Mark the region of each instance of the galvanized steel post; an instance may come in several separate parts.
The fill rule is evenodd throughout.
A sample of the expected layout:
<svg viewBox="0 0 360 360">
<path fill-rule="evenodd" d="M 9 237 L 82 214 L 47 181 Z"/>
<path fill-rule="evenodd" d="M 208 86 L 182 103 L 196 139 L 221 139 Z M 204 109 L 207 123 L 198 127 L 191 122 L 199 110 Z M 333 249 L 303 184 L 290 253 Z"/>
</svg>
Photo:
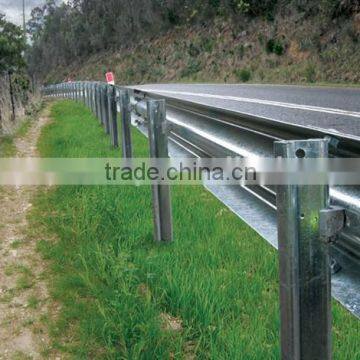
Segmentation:
<svg viewBox="0 0 360 360">
<path fill-rule="evenodd" d="M 88 108 L 90 107 L 89 98 L 89 83 L 87 83 L 89 82 L 85 83 L 85 103 Z"/>
<path fill-rule="evenodd" d="M 103 122 L 105 126 L 105 132 L 106 134 L 110 134 L 110 123 L 109 119 L 108 102 L 108 86 L 110 85 L 103 85 L 102 88 L 102 102 L 103 100 L 102 107 L 102 114 Z"/>
<path fill-rule="evenodd" d="M 78 101 L 79 97 L 78 88 L 78 83 L 75 83 L 74 86 L 75 100 L 76 101 Z"/>
<path fill-rule="evenodd" d="M 94 113 L 93 99 L 94 85 L 95 84 L 91 83 L 90 82 L 88 91 L 89 97 L 88 101 L 89 103 L 89 107 L 92 113 Z"/>
<path fill-rule="evenodd" d="M 278 230 L 280 277 L 281 351 L 283 360 L 326 360 L 331 359 L 331 295 L 329 255 L 329 244 L 320 237 L 320 212 L 329 207 L 329 185 L 278 185 L 277 190 Z M 280 141 L 275 143 L 275 156 L 285 158 L 328 158 L 328 141 L 321 139 L 310 140 Z"/>
<path fill-rule="evenodd" d="M 166 115 L 165 100 L 147 100 L 147 113 L 149 137 L 150 149 L 150 154 L 151 158 L 156 158 L 161 159 L 168 158 L 168 138 L 166 124 Z M 169 242 L 173 240 L 172 219 L 170 189 L 169 185 L 157 184 L 153 184 L 152 187 L 153 209 L 154 223 L 154 235 L 155 241 L 162 242 Z M 161 172 L 164 169 L 160 169 Z"/>
<path fill-rule="evenodd" d="M 116 87 L 112 85 L 108 85 L 108 112 L 110 128 L 111 141 L 112 145 L 116 148 L 118 147 L 118 136 L 117 117 L 117 113 L 116 92 Z"/>
<path fill-rule="evenodd" d="M 84 105 L 86 104 L 86 100 L 85 87 L 85 83 L 83 82 L 80 83 L 80 88 L 81 100 Z"/>
<path fill-rule="evenodd" d="M 131 116 L 130 101 L 129 90 L 121 90 L 119 95 L 120 109 L 121 126 L 122 146 L 122 154 L 123 158 L 132 158 L 132 151 L 131 128 Z"/>
<path fill-rule="evenodd" d="M 96 116 L 99 120 L 101 123 L 100 112 L 100 102 L 101 98 L 100 93 L 100 84 L 95 84 L 94 99 L 94 111 Z"/>
<path fill-rule="evenodd" d="M 104 118 L 104 110 L 103 112 L 104 104 L 104 100 L 103 87 L 100 83 L 98 86 L 99 96 L 99 109 L 98 107 L 99 115 L 100 124 L 105 125 Z"/>
</svg>

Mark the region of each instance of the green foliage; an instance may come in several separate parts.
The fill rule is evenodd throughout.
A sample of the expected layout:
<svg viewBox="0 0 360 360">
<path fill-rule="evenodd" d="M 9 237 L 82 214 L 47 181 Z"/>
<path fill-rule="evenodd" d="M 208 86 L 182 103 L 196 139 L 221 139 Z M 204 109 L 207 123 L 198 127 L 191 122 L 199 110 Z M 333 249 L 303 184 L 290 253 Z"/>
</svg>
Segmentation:
<svg viewBox="0 0 360 360">
<path fill-rule="evenodd" d="M 247 14 L 253 16 L 265 16 L 272 11 L 277 2 L 276 0 L 257 1 L 253 0 L 207 0 L 204 5 L 204 0 L 131 0 L 104 1 L 96 0 L 80 0 L 65 2 L 59 2 L 59 6 L 52 0 L 48 0 L 44 6 L 33 9 L 28 25 L 28 30 L 32 39 L 32 45 L 27 52 L 27 57 L 31 73 L 42 75 L 59 66 L 65 66 L 92 54 L 134 44 L 170 28 L 190 22 L 203 23 L 217 16 L 232 17 L 242 14 Z M 211 52 L 213 47 L 212 39 L 189 49 L 191 56 L 196 57 L 199 51 Z"/>
<path fill-rule="evenodd" d="M 316 80 L 317 73 L 316 72 L 316 68 L 314 64 L 313 63 L 309 63 L 306 67 L 304 73 L 305 77 L 307 82 L 312 83 L 314 83 Z"/>
<path fill-rule="evenodd" d="M 251 71 L 249 69 L 243 68 L 245 69 L 236 69 L 234 72 L 234 73 L 238 80 L 242 81 L 243 82 L 248 82 L 251 78 Z"/>
<path fill-rule="evenodd" d="M 201 47 L 203 50 L 204 51 L 210 53 L 212 52 L 215 44 L 215 40 L 209 37 L 203 37 L 201 40 Z"/>
<path fill-rule="evenodd" d="M 178 14 L 172 9 L 168 9 L 167 17 L 170 24 L 173 25 L 178 25 L 180 22 L 180 18 Z"/>
<path fill-rule="evenodd" d="M 22 29 L 12 23 L 6 21 L 5 16 L 0 13 L 0 72 L 13 72 L 21 70 L 25 67 L 25 62 L 22 54 L 25 49 L 26 45 L 25 37 L 24 37 Z"/>
<path fill-rule="evenodd" d="M 328 18 L 347 17 L 359 10 L 359 5 L 358 1 L 350 0 L 319 0 L 315 2 L 312 0 L 294 0 L 295 3 L 299 11 L 302 11 L 309 15 L 319 14 L 323 15 Z"/>
<path fill-rule="evenodd" d="M 245 54 L 245 46 L 242 44 L 237 45 L 234 49 L 234 54 L 237 54 L 241 60 Z"/>
<path fill-rule="evenodd" d="M 0 157 L 13 157 L 16 153 L 16 148 L 13 139 L 13 137 L 9 136 L 5 135 L 7 136 L 0 136 Z"/>
<path fill-rule="evenodd" d="M 201 51 L 200 50 L 200 49 L 196 44 L 192 43 L 190 43 L 189 50 L 189 52 L 188 50 L 190 56 L 193 57 L 197 57 L 199 56 Z"/>
<path fill-rule="evenodd" d="M 190 59 L 187 65 L 181 72 L 181 77 L 185 78 L 190 77 L 200 71 L 202 67 L 201 61 L 197 59 L 191 58 Z"/>
<path fill-rule="evenodd" d="M 266 51 L 269 53 L 274 53 L 279 56 L 283 55 L 285 50 L 283 44 L 279 41 L 281 40 L 271 38 L 271 39 L 268 40 L 266 44 Z"/>
</svg>

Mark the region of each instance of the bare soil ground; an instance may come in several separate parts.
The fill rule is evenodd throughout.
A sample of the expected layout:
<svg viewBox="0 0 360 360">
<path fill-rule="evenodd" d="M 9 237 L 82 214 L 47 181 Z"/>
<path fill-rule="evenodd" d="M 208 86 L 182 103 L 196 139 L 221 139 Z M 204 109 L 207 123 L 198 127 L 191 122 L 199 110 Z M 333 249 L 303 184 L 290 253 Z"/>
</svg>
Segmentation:
<svg viewBox="0 0 360 360">
<path fill-rule="evenodd" d="M 28 234 L 27 212 L 32 208 L 31 200 L 37 190 L 37 187 L 22 187 L 9 186 L 0 188 L 0 324 L 0 359 L 39 359 L 44 357 L 49 344 L 49 338 L 47 334 L 46 319 L 50 303 L 48 292 L 42 275 L 45 270 L 43 262 L 36 250 L 36 239 L 31 238 Z M 38 157 L 36 146 L 42 127 L 49 121 L 48 110 L 45 110 L 38 119 L 33 121 L 29 130 L 25 136 L 15 139 L 18 157 Z"/>
</svg>

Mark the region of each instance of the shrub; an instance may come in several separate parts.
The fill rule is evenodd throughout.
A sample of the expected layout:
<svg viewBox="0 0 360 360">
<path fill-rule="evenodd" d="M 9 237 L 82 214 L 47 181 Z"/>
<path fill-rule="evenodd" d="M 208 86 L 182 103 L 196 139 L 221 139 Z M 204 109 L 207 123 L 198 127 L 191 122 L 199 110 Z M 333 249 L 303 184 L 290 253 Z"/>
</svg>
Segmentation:
<svg viewBox="0 0 360 360">
<path fill-rule="evenodd" d="M 283 45 L 279 40 L 271 38 L 271 39 L 268 40 L 266 44 L 266 49 L 267 53 L 274 53 L 279 56 L 283 55 L 284 51 L 285 50 Z"/>
<path fill-rule="evenodd" d="M 206 52 L 211 53 L 213 50 L 214 44 L 214 40 L 210 38 L 203 38 L 202 41 L 201 48 Z"/>
<path fill-rule="evenodd" d="M 189 47 L 189 51 L 188 51 L 190 56 L 195 57 L 199 56 L 200 52 L 200 50 L 195 44 L 191 43 Z"/>
<path fill-rule="evenodd" d="M 188 63 L 186 68 L 184 68 L 181 72 L 181 77 L 188 77 L 197 73 L 201 70 L 201 62 L 198 60 L 194 59 L 190 59 L 189 63 Z"/>
<path fill-rule="evenodd" d="M 235 12 L 242 13 L 246 13 L 249 11 L 250 7 L 250 5 L 248 1 L 242 0 L 231 0 L 230 3 L 230 5 L 233 11 Z"/>
<path fill-rule="evenodd" d="M 172 9 L 168 9 L 168 13 L 167 16 L 168 20 L 171 25 L 178 25 L 180 21 L 180 18 L 176 12 Z"/>
<path fill-rule="evenodd" d="M 245 53 L 245 48 L 243 44 L 241 44 L 235 47 L 235 52 L 240 58 L 244 58 L 243 57 Z"/>
<path fill-rule="evenodd" d="M 217 9 L 220 7 L 220 0 L 209 0 L 209 4 L 212 8 Z"/>
<path fill-rule="evenodd" d="M 275 42 L 274 48 L 273 50 L 275 54 L 279 56 L 283 55 L 284 51 L 284 46 L 279 42 Z"/>
<path fill-rule="evenodd" d="M 307 65 L 305 69 L 305 75 L 306 81 L 310 83 L 314 83 L 316 80 L 316 69 L 314 64 L 311 63 Z"/>
<path fill-rule="evenodd" d="M 234 72 L 237 78 L 238 79 L 242 81 L 242 82 L 246 82 L 250 80 L 251 76 L 251 71 L 248 69 L 245 68 L 241 69 L 236 69 Z"/>
</svg>

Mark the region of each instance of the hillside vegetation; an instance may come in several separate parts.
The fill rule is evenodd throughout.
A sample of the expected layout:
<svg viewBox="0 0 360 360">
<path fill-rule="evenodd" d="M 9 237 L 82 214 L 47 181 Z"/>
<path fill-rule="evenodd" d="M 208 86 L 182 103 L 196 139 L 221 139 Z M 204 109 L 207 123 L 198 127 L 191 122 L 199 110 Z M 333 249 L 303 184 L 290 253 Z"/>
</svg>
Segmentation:
<svg viewBox="0 0 360 360">
<path fill-rule="evenodd" d="M 33 35 L 34 45 L 28 59 L 34 71 L 40 71 L 46 82 L 55 82 L 67 79 L 104 79 L 104 72 L 111 70 L 115 72 L 118 83 L 130 84 L 152 82 L 189 81 L 302 83 L 321 82 L 360 83 L 360 6 L 358 1 L 336 0 L 273 0 L 259 1 L 237 0 L 180 1 L 140 0 L 132 1 L 131 6 L 124 0 L 104 2 L 75 0 L 69 5 L 48 7 L 51 2 L 40 11 L 35 11 L 29 28 Z"/>
</svg>

